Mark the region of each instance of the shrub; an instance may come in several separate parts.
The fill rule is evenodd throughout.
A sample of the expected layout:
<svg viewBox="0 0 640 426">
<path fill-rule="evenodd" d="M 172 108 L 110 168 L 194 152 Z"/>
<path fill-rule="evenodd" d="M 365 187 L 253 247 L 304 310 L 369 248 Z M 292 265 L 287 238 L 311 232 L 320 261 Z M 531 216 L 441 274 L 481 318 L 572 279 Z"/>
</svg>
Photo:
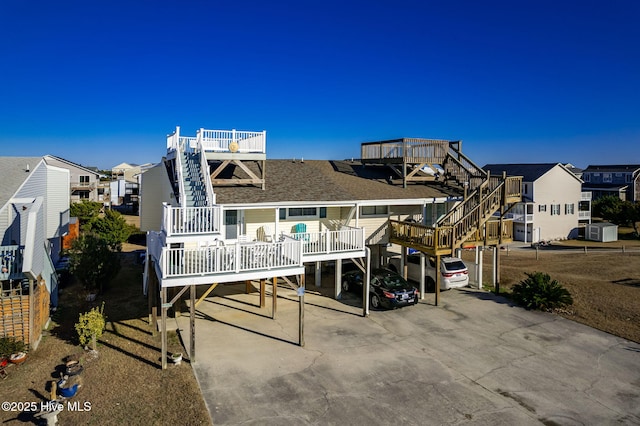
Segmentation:
<svg viewBox="0 0 640 426">
<path fill-rule="evenodd" d="M 512 292 L 513 300 L 527 309 L 533 309 L 550 311 L 557 308 L 561 308 L 572 304 L 573 300 L 570 292 L 566 289 L 557 281 L 552 279 L 547 273 L 535 272 L 533 273 L 524 273 L 529 277 L 513 287 Z"/>
<path fill-rule="evenodd" d="M 24 351 L 26 347 L 25 343 L 13 337 L 0 337 L 0 358 L 9 356 L 15 353 Z"/>
<path fill-rule="evenodd" d="M 97 339 L 101 336 L 105 328 L 106 323 L 106 319 L 103 312 L 104 310 L 104 302 L 100 308 L 96 307 L 85 313 L 79 315 L 79 322 L 75 324 L 75 328 L 78 334 L 80 343 L 84 345 L 91 342 L 92 350 L 96 350 Z"/>
</svg>

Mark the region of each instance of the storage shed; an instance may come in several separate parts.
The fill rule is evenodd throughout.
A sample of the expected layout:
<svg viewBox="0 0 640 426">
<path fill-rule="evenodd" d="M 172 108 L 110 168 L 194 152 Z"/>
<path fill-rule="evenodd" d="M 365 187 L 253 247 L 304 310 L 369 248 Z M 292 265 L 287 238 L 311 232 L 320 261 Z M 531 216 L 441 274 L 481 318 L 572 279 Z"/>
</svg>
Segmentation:
<svg viewBox="0 0 640 426">
<path fill-rule="evenodd" d="M 586 229 L 585 238 L 588 240 L 602 242 L 610 242 L 618 240 L 618 226 L 614 224 L 610 223 L 595 223 L 586 225 Z"/>
</svg>

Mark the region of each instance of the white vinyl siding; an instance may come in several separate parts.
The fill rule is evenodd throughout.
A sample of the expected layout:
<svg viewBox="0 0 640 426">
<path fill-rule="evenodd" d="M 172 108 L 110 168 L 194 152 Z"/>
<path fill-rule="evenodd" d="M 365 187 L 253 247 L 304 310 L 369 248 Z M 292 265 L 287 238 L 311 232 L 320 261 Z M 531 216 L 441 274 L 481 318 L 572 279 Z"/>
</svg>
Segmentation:
<svg viewBox="0 0 640 426">
<path fill-rule="evenodd" d="M 170 205 L 175 205 L 172 186 L 169 180 L 164 164 L 161 163 L 147 170 L 141 176 L 140 201 L 140 230 L 144 232 L 149 231 L 160 231 L 162 223 L 163 211 L 162 203 L 166 202 Z"/>
</svg>

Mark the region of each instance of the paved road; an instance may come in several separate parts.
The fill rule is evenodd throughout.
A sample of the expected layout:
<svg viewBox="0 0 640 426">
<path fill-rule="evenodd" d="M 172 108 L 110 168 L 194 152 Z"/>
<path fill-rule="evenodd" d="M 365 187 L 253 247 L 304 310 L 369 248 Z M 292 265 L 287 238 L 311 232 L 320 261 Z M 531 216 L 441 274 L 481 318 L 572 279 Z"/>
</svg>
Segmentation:
<svg viewBox="0 0 640 426">
<path fill-rule="evenodd" d="M 441 306 L 435 307 L 426 301 L 414 306 L 392 311 L 375 311 L 367 318 L 360 317 L 355 295 L 342 301 L 307 293 L 305 309 L 305 348 L 296 346 L 298 335 L 298 306 L 294 292 L 279 290 L 277 320 L 271 320 L 270 298 L 265 309 L 258 308 L 258 293 L 242 294 L 243 285 L 222 288 L 226 295 L 210 298 L 199 305 L 196 326 L 197 358 L 195 372 L 214 424 L 285 425 L 318 424 L 380 425 L 471 424 L 504 425 L 554 424 L 571 425 L 598 424 L 640 424 L 640 345 L 546 313 L 524 311 L 489 293 L 466 289 L 443 292 Z M 178 322 L 188 346 L 188 318 L 182 317 Z"/>
</svg>

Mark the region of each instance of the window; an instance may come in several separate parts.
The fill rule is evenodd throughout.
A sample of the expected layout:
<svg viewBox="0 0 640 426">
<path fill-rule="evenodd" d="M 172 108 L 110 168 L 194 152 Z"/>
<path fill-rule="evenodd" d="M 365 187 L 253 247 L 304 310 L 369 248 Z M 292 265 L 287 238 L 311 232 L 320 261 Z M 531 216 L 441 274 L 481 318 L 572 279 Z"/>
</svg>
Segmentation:
<svg viewBox="0 0 640 426">
<path fill-rule="evenodd" d="M 89 184 L 89 180 L 91 178 L 87 175 L 82 175 L 80 176 L 79 177 L 79 181 L 82 186 L 88 186 Z"/>
<path fill-rule="evenodd" d="M 529 193 L 528 186 L 528 185 L 526 182 L 524 185 L 524 193 L 527 194 Z"/>
<path fill-rule="evenodd" d="M 288 216 L 291 217 L 308 217 L 313 216 L 313 217 L 317 216 L 317 208 L 313 207 L 307 207 L 305 208 L 289 208 L 288 211 Z"/>
<path fill-rule="evenodd" d="M 566 215 L 570 215 L 574 214 L 574 204 L 572 203 L 570 204 L 565 204 L 565 213 Z"/>
<path fill-rule="evenodd" d="M 632 181 L 632 175 L 631 173 L 627 173 L 626 175 L 626 179 L 625 179 L 627 183 L 633 182 Z"/>
<path fill-rule="evenodd" d="M 386 206 L 365 206 L 361 207 L 361 215 L 364 216 L 376 216 L 387 215 L 388 213 L 388 206 L 384 205 Z"/>
<path fill-rule="evenodd" d="M 82 199 L 89 199 L 89 191 L 78 191 L 79 198 Z"/>
<path fill-rule="evenodd" d="M 560 204 L 551 204 L 551 215 L 560 215 Z"/>
<path fill-rule="evenodd" d="M 612 181 L 612 174 L 610 173 L 603 173 L 603 182 L 606 183 L 611 183 Z"/>
<path fill-rule="evenodd" d="M 583 174 L 584 183 L 585 182 L 590 182 L 591 175 L 590 173 L 587 173 Z"/>
<path fill-rule="evenodd" d="M 539 206 L 539 212 L 545 212 L 547 211 L 547 207 L 546 204 L 542 204 L 540 205 Z"/>
</svg>

